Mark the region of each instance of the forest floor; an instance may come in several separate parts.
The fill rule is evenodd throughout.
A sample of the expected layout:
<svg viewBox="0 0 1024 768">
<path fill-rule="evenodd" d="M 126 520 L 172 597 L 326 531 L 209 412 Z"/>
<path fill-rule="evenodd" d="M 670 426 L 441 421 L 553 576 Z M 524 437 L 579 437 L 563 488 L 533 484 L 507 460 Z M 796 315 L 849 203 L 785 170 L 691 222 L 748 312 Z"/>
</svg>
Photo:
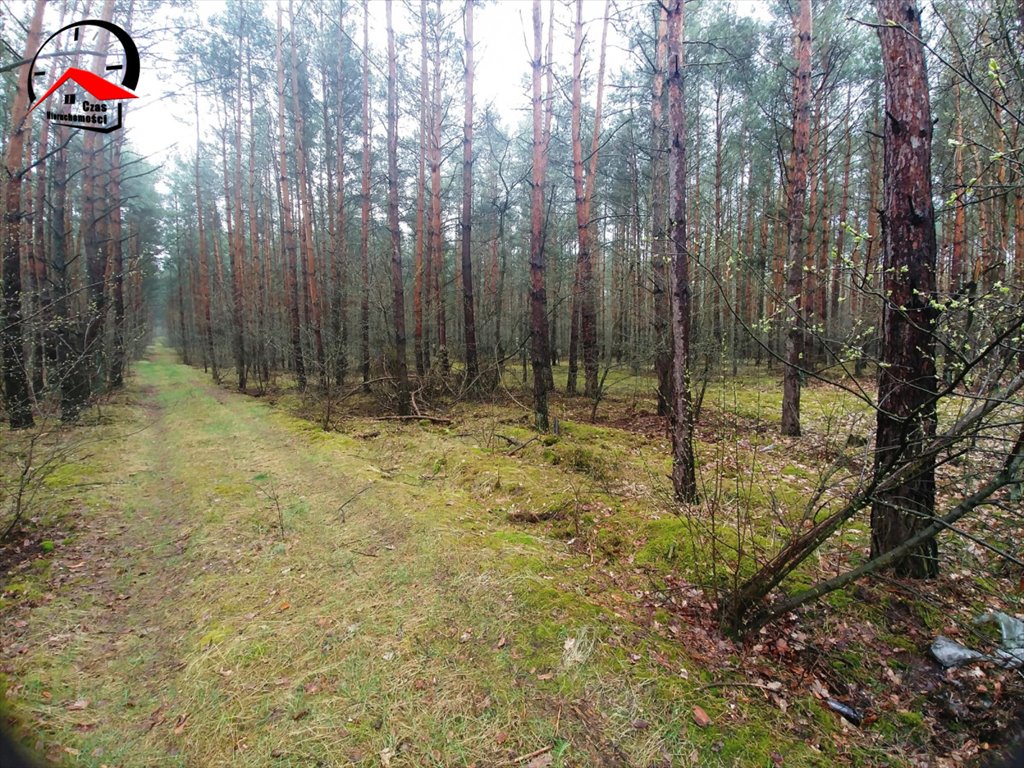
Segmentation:
<svg viewBox="0 0 1024 768">
<path fill-rule="evenodd" d="M 978 748 L 978 731 L 944 721 L 941 709 L 954 682 L 967 710 L 974 705 L 963 684 L 998 694 L 1004 681 L 945 674 L 923 654 L 935 630 L 949 630 L 950 606 L 857 587 L 800 626 L 784 622 L 741 646 L 718 634 L 707 594 L 674 577 L 683 563 L 702 568 L 708 556 L 700 533 L 663 509 L 668 457 L 663 427 L 632 398 L 624 379 L 615 412 L 599 426 L 586 424 L 565 404 L 560 436 L 537 438 L 523 412 L 491 404 L 470 404 L 446 421 L 398 422 L 346 415 L 324 432 L 309 402 L 287 393 L 258 399 L 226 391 L 158 345 L 137 368 L 132 384 L 81 428 L 90 439 L 76 460 L 48 477 L 46 508 L 30 533 L 1 553 L 0 662 L 3 713 L 26 743 L 58 764 L 72 766 L 521 766 L 696 766 L 955 765 Z M 776 405 L 756 392 L 722 384 L 709 387 L 701 430 L 700 459 L 732 472 L 730 497 L 780 505 L 811 481 L 815 454 L 864 428 L 864 413 L 811 388 L 804 403 L 818 433 L 803 455 L 754 423 Z M 771 492 L 744 486 L 735 445 L 743 440 L 782 456 Z M 823 704 L 833 696 L 869 713 L 860 730 Z M 945 585 L 951 605 L 961 597 L 955 579 Z"/>
</svg>

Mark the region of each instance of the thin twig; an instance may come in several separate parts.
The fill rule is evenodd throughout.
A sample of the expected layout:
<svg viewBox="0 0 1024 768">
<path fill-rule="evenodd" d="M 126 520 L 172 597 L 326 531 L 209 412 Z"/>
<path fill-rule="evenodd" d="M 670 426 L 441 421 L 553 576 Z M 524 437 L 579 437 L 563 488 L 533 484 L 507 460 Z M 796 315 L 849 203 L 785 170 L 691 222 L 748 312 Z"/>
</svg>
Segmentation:
<svg viewBox="0 0 1024 768">
<path fill-rule="evenodd" d="M 529 753 L 521 755 L 509 761 L 508 765 L 513 765 L 521 763 L 539 756 L 553 750 L 553 745 L 549 745 L 549 746 L 541 748 Z"/>
</svg>

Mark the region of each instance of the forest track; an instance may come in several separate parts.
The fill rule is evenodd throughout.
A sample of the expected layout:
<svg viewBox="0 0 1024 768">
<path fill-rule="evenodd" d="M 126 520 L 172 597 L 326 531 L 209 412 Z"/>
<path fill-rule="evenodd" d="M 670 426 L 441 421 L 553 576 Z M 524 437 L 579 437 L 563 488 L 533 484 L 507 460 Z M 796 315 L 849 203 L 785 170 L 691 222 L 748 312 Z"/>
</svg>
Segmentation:
<svg viewBox="0 0 1024 768">
<path fill-rule="evenodd" d="M 572 552 L 563 543 L 528 534 L 480 504 L 471 486 L 439 481 L 405 460 L 404 428 L 375 443 L 327 432 L 254 399 L 217 388 L 199 371 L 178 364 L 170 350 L 157 346 L 141 364 L 123 403 L 117 405 L 103 447 L 78 468 L 99 485 L 62 491 L 74 508 L 75 529 L 38 568 L 39 595 L 5 611 L 0 628 L 9 701 L 24 738 L 52 760 L 74 766 L 491 766 L 520 764 L 565 766 L 762 765 L 784 743 L 789 766 L 818 765 L 822 756 L 801 737 L 779 735 L 793 718 L 756 699 L 737 706 L 671 671 L 694 667 L 682 648 L 654 638 L 628 618 L 589 600 Z M 696 729 L 690 712 L 697 703 L 720 720 L 721 728 Z M 542 750 L 539 763 L 515 759 Z"/>
</svg>

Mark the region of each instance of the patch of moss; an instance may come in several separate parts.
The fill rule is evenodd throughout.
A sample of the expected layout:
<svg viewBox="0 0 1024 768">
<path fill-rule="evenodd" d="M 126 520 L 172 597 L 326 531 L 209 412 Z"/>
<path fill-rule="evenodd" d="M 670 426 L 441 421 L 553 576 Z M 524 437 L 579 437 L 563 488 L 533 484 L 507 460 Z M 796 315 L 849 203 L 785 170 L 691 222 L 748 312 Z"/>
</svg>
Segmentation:
<svg viewBox="0 0 1024 768">
<path fill-rule="evenodd" d="M 607 460 L 596 451 L 579 445 L 574 445 L 561 453 L 561 461 L 575 471 L 598 481 L 607 480 L 610 472 Z"/>
<path fill-rule="evenodd" d="M 684 521 L 674 517 L 668 517 L 648 522 L 643 531 L 647 542 L 634 554 L 637 565 L 659 565 L 663 566 L 667 563 L 675 561 L 680 552 L 680 543 L 689 538 L 689 530 Z"/>
<path fill-rule="evenodd" d="M 57 467 L 45 477 L 45 485 L 53 489 L 64 489 L 95 480 L 97 467 L 87 462 L 68 462 Z"/>
<path fill-rule="evenodd" d="M 595 532 L 594 539 L 594 547 L 609 557 L 614 557 L 622 554 L 625 549 L 627 542 L 625 538 L 619 531 L 612 529 L 599 529 Z"/>
<path fill-rule="evenodd" d="M 45 591 L 40 584 L 34 580 L 17 580 L 4 585 L 3 590 L 4 594 L 14 598 L 18 602 L 27 601 L 32 602 L 40 600 L 43 596 Z"/>
</svg>

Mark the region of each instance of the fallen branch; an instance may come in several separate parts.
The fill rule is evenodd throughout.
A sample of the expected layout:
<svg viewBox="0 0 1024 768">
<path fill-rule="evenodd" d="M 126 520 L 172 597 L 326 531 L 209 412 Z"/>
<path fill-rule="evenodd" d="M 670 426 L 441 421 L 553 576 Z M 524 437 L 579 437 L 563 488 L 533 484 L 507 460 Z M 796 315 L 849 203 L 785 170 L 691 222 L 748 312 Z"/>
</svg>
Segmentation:
<svg viewBox="0 0 1024 768">
<path fill-rule="evenodd" d="M 445 424 L 450 424 L 454 421 L 449 418 L 425 415 L 390 415 L 388 416 L 377 416 L 372 418 L 379 420 L 426 420 L 434 423 Z"/>
<path fill-rule="evenodd" d="M 345 507 L 373 486 L 372 482 L 355 493 L 350 496 L 347 500 L 342 503 L 338 509 L 343 523 L 346 522 Z"/>
<path fill-rule="evenodd" d="M 533 442 L 537 441 L 539 438 L 535 436 L 531 438 L 527 441 L 519 445 L 511 451 L 506 454 L 508 456 L 512 456 L 518 452 L 526 447 Z"/>
</svg>

